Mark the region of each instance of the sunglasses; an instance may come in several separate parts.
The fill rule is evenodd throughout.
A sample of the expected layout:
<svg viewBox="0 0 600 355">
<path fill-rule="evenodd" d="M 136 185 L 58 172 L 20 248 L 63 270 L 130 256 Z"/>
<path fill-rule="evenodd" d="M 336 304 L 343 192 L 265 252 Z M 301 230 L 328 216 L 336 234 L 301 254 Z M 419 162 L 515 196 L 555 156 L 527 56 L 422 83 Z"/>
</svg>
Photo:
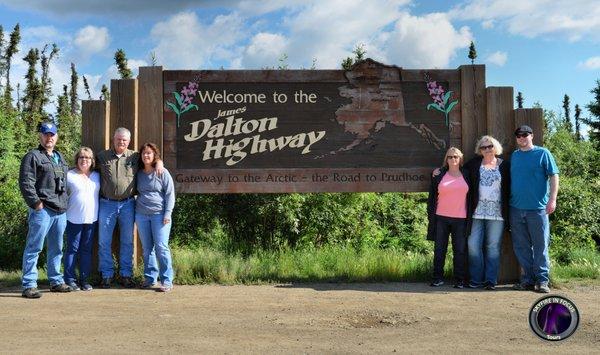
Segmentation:
<svg viewBox="0 0 600 355">
<path fill-rule="evenodd" d="M 494 146 L 492 145 L 489 145 L 485 146 L 480 146 L 479 149 L 481 150 L 485 150 L 494 148 Z"/>
<path fill-rule="evenodd" d="M 524 138 L 529 136 L 529 133 L 519 133 L 514 135 L 518 138 Z"/>
<path fill-rule="evenodd" d="M 448 161 L 450 159 L 460 159 L 460 156 L 454 155 L 449 155 L 451 156 L 447 156 Z"/>
</svg>

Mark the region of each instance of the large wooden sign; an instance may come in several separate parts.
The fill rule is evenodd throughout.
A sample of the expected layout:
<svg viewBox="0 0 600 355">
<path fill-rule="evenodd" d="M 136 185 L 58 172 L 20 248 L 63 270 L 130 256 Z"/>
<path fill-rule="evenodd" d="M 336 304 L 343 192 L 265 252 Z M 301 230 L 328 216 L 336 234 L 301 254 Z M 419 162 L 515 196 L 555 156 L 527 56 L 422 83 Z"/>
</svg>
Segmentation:
<svg viewBox="0 0 600 355">
<path fill-rule="evenodd" d="M 164 71 L 164 147 L 166 164 L 171 168 L 179 192 L 208 193 L 239 192 L 322 192 L 351 191 L 424 191 L 428 185 L 430 170 L 439 165 L 449 144 L 460 144 L 460 75 L 458 70 L 407 70 L 367 60 L 354 67 L 351 71 L 338 70 L 180 71 Z"/>
</svg>

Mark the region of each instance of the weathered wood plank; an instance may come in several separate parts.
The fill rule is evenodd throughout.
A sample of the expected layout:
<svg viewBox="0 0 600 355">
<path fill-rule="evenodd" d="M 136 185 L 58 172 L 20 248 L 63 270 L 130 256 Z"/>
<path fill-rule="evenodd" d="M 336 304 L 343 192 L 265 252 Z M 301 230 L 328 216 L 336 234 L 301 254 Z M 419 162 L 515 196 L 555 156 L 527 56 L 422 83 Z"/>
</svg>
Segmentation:
<svg viewBox="0 0 600 355">
<path fill-rule="evenodd" d="M 462 134 L 462 149 L 467 160 L 474 156 L 473 149 L 478 138 L 485 134 L 487 130 L 486 123 L 485 65 L 465 65 L 460 66 L 461 78 L 461 102 L 462 124 L 461 128 Z"/>
<path fill-rule="evenodd" d="M 163 140 L 163 96 L 162 67 L 157 66 L 153 67 L 140 67 L 138 78 L 138 128 L 137 126 L 139 145 L 147 142 L 152 142 L 158 145 L 162 152 Z M 139 147 L 135 146 L 136 150 Z"/>
<path fill-rule="evenodd" d="M 513 110 L 513 93 L 514 91 L 512 87 L 488 87 L 486 91 L 487 95 L 487 134 L 491 135 L 501 143 L 505 152 L 504 156 L 510 155 L 512 146 L 514 145 L 514 137 L 513 133 L 514 129 Z"/>
<path fill-rule="evenodd" d="M 504 232 L 501 247 L 501 258 L 500 267 L 499 271 L 498 278 L 499 283 L 513 283 L 519 281 L 520 269 L 519 265 L 513 250 L 512 239 L 512 235 L 508 232 Z"/>
<path fill-rule="evenodd" d="M 111 82 L 110 121 L 110 138 L 112 141 L 112 133 L 119 127 L 124 127 L 130 130 L 132 134 L 131 141 L 129 148 L 135 150 L 138 148 L 138 134 L 137 130 L 138 120 L 138 83 L 137 79 L 113 79 Z"/>
<path fill-rule="evenodd" d="M 95 153 L 108 148 L 110 143 L 110 134 L 108 134 L 110 117 L 109 110 L 109 102 L 102 100 L 82 100 L 82 145 L 90 147 Z"/>
</svg>

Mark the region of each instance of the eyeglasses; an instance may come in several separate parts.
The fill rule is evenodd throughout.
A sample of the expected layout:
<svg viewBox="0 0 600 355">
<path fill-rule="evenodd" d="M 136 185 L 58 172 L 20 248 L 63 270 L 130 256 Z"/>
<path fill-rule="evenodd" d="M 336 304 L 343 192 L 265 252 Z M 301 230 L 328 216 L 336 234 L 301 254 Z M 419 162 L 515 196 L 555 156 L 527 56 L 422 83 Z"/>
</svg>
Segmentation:
<svg viewBox="0 0 600 355">
<path fill-rule="evenodd" d="M 514 135 L 518 138 L 524 138 L 529 136 L 529 133 L 518 133 Z"/>
<path fill-rule="evenodd" d="M 495 147 L 492 145 L 488 145 L 486 146 L 480 146 L 479 149 L 482 150 L 492 149 Z"/>
<path fill-rule="evenodd" d="M 460 156 L 454 155 L 449 155 L 451 156 L 447 156 L 448 161 L 450 159 L 460 159 Z"/>
<path fill-rule="evenodd" d="M 90 160 L 93 158 L 89 157 L 81 156 L 77 158 L 80 160 Z"/>
</svg>

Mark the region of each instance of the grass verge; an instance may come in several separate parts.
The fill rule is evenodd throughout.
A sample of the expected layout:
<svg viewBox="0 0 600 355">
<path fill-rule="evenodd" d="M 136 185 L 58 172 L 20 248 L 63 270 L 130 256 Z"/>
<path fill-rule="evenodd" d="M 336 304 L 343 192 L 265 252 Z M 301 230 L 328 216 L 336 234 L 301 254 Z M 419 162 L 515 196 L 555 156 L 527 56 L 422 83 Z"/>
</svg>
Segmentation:
<svg viewBox="0 0 600 355">
<path fill-rule="evenodd" d="M 371 249 L 357 250 L 351 247 L 337 246 L 327 246 L 319 248 L 273 251 L 261 251 L 246 257 L 226 253 L 208 248 L 172 248 L 175 273 L 175 283 L 188 285 L 213 283 L 226 284 L 255 284 L 281 282 L 358 282 L 429 281 L 432 270 L 432 255 L 414 253 L 389 249 Z M 600 253 L 587 250 L 573 250 L 568 264 L 553 263 L 551 274 L 552 284 L 565 286 L 572 282 L 579 284 L 600 284 Z M 0 271 L 0 287 L 16 286 L 20 285 L 21 271 Z M 447 280 L 451 280 L 451 256 L 446 259 L 445 275 Z M 39 283 L 44 286 L 48 283 L 45 269 L 39 269 Z M 143 271 L 141 267 L 135 270 L 136 279 L 141 280 Z M 94 280 L 99 281 L 97 274 Z"/>
</svg>

